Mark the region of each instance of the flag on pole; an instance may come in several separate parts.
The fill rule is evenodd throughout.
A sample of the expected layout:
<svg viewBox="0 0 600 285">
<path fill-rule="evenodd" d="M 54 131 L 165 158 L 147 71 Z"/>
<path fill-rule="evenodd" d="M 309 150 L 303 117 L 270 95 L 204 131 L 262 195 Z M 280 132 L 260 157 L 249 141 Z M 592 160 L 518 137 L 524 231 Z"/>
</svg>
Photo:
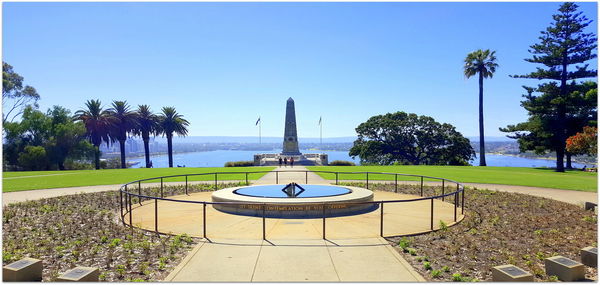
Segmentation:
<svg viewBox="0 0 600 285">
<path fill-rule="evenodd" d="M 260 116 L 258 119 L 259 120 L 257 120 L 255 125 L 259 125 L 258 124 L 261 120 Z"/>
<path fill-rule="evenodd" d="M 322 118 L 320 115 L 320 118 L 318 123 L 320 126 L 322 122 Z"/>
</svg>

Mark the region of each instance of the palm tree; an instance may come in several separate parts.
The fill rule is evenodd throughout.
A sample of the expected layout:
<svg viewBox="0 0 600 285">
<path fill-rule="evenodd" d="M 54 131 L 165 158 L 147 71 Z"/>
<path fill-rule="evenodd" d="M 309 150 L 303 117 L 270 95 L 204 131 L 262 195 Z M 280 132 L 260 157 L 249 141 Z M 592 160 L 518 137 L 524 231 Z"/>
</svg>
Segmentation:
<svg viewBox="0 0 600 285">
<path fill-rule="evenodd" d="M 108 145 L 112 140 L 109 133 L 113 123 L 112 119 L 106 111 L 102 110 L 101 103 L 99 100 L 89 100 L 85 103 L 86 109 L 76 111 L 74 118 L 75 119 L 83 122 L 87 131 L 86 132 L 86 136 L 95 147 L 95 169 L 100 169 L 100 152 L 99 147 L 104 141 Z"/>
<path fill-rule="evenodd" d="M 113 101 L 112 108 L 108 109 L 107 112 L 114 120 L 113 128 L 111 130 L 111 136 L 118 140 L 120 145 L 121 164 L 121 168 L 126 168 L 125 143 L 127 139 L 127 134 L 135 129 L 137 122 L 136 117 L 136 113 L 131 111 L 129 106 L 126 101 Z"/>
<path fill-rule="evenodd" d="M 146 168 L 150 167 L 149 141 L 150 134 L 156 135 L 160 132 L 159 118 L 156 114 L 152 113 L 148 105 L 139 105 L 136 112 L 137 116 L 137 126 L 134 131 L 136 135 L 141 135 L 144 145 L 146 164 Z"/>
<path fill-rule="evenodd" d="M 489 49 L 483 50 L 479 49 L 479 50 L 469 53 L 465 59 L 464 72 L 465 76 L 469 78 L 477 74 L 479 75 L 479 116 L 480 154 L 480 166 L 486 166 L 485 153 L 484 128 L 483 109 L 483 78 L 492 78 L 495 71 L 498 66 L 496 60 L 495 51 L 490 51 Z"/>
<path fill-rule="evenodd" d="M 172 148 L 172 141 L 173 133 L 183 136 L 187 135 L 188 131 L 186 127 L 190 124 L 187 120 L 183 119 L 183 116 L 177 113 L 174 107 L 162 107 L 162 114 L 160 114 L 159 125 L 160 123 L 161 132 L 167 136 L 168 149 L 169 167 L 173 167 Z"/>
</svg>

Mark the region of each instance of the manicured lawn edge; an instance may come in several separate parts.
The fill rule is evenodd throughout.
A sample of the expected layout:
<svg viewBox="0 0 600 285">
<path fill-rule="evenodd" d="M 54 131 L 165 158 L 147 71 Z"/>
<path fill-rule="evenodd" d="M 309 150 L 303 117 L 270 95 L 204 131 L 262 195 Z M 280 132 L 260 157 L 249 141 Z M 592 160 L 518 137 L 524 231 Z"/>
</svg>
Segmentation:
<svg viewBox="0 0 600 285">
<path fill-rule="evenodd" d="M 142 179 L 164 176 L 221 172 L 239 172 L 239 174 L 217 174 L 218 181 L 242 181 L 246 180 L 244 172 L 249 172 L 266 171 L 262 173 L 252 173 L 248 175 L 248 180 L 257 180 L 275 167 L 216 167 L 214 168 L 155 168 L 147 169 L 143 168 L 133 169 L 84 170 L 76 171 L 4 172 L 2 182 L 2 192 L 9 192 L 44 189 L 88 186 L 122 184 Z M 188 177 L 188 181 L 214 181 L 214 175 L 196 175 Z M 185 177 L 164 178 L 163 182 L 180 182 L 185 181 Z M 155 183 L 161 181 L 157 179 L 150 181 L 146 183 Z"/>
<path fill-rule="evenodd" d="M 360 172 L 375 172 L 398 173 L 429 176 L 449 179 L 464 183 L 498 184 L 536 187 L 593 192 L 597 192 L 597 173 L 584 172 L 577 170 L 561 173 L 555 172 L 551 169 L 543 168 L 503 167 L 448 166 L 310 166 L 308 170 L 321 171 Z M 366 174 L 341 174 L 337 177 L 341 180 L 366 180 Z M 374 181 L 379 180 L 393 181 L 395 179 L 394 175 L 384 175 L 370 174 L 369 179 Z M 331 173 L 316 173 L 323 178 L 330 180 L 335 180 L 335 174 Z M 421 178 L 406 176 L 399 176 L 398 181 L 417 181 Z"/>
</svg>

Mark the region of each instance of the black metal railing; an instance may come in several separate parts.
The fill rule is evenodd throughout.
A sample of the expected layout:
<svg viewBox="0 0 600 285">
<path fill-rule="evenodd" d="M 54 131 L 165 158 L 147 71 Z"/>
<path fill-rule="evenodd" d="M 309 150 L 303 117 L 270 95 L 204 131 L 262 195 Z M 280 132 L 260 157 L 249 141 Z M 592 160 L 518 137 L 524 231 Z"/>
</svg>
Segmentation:
<svg viewBox="0 0 600 285">
<path fill-rule="evenodd" d="M 326 232 L 327 206 L 338 205 L 376 204 L 380 210 L 379 229 L 380 236 L 384 237 L 384 204 L 397 203 L 404 203 L 430 200 L 430 231 L 434 231 L 434 200 L 440 200 L 445 201 L 446 197 L 453 196 L 454 214 L 453 222 L 458 222 L 458 209 L 460 204 L 460 212 L 464 216 L 465 200 L 465 186 L 455 180 L 429 176 L 409 174 L 380 172 L 346 172 L 299 170 L 291 170 L 287 171 L 262 171 L 240 172 L 222 172 L 175 175 L 149 178 L 132 181 L 121 186 L 119 190 L 120 218 L 123 224 L 133 228 L 133 208 L 132 197 L 138 197 L 139 206 L 142 206 L 142 199 L 154 200 L 154 233 L 166 234 L 159 231 L 159 220 L 158 201 L 199 204 L 203 205 L 203 214 L 202 218 L 203 232 L 202 236 L 208 239 L 207 232 L 207 216 L 206 211 L 207 205 L 225 204 L 230 205 L 254 205 L 262 209 L 262 238 L 266 241 L 266 207 L 277 204 L 244 202 L 218 202 L 183 200 L 164 197 L 164 180 L 169 178 L 184 177 L 185 194 L 189 196 L 189 176 L 214 176 L 214 190 L 218 190 L 218 175 L 244 175 L 245 184 L 250 185 L 248 175 L 275 172 L 276 184 L 279 184 L 279 172 L 289 173 L 300 172 L 305 172 L 305 183 L 308 184 L 308 173 L 322 173 L 335 175 L 335 186 L 340 184 L 340 174 L 351 175 L 364 175 L 365 188 L 369 189 L 369 175 L 394 175 L 394 192 L 398 193 L 399 177 L 414 177 L 418 180 L 408 180 L 403 182 L 420 182 L 420 198 L 360 202 L 339 202 L 323 203 L 322 223 L 323 239 L 326 239 Z M 160 197 L 142 194 L 142 182 L 147 182 L 160 179 Z M 432 196 L 424 196 L 424 189 L 425 179 L 442 182 L 441 194 L 437 195 L 436 190 Z M 448 193 L 445 192 L 446 182 L 456 184 L 456 190 Z M 389 184 L 392 180 L 377 180 L 381 182 Z M 363 181 L 359 179 L 346 179 L 346 181 Z M 128 186 L 137 184 L 137 189 L 132 189 Z M 224 180 L 221 182 L 230 182 L 233 180 Z M 129 223 L 124 219 L 128 216 Z M 199 180 L 203 183 L 208 180 Z M 137 190 L 137 193 L 132 192 Z"/>
</svg>

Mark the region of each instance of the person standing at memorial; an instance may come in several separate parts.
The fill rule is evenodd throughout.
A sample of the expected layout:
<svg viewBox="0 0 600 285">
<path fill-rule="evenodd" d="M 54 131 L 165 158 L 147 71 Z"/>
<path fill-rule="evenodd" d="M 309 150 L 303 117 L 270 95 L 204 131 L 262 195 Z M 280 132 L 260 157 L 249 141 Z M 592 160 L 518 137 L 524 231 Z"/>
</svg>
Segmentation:
<svg viewBox="0 0 600 285">
<path fill-rule="evenodd" d="M 278 160 L 279 166 L 280 168 L 282 165 L 282 159 L 280 156 Z"/>
<path fill-rule="evenodd" d="M 294 160 L 293 156 L 291 159 L 290 157 L 290 165 L 293 169 Z"/>
<path fill-rule="evenodd" d="M 287 167 L 287 158 L 288 157 L 284 158 L 284 167 Z"/>
</svg>

